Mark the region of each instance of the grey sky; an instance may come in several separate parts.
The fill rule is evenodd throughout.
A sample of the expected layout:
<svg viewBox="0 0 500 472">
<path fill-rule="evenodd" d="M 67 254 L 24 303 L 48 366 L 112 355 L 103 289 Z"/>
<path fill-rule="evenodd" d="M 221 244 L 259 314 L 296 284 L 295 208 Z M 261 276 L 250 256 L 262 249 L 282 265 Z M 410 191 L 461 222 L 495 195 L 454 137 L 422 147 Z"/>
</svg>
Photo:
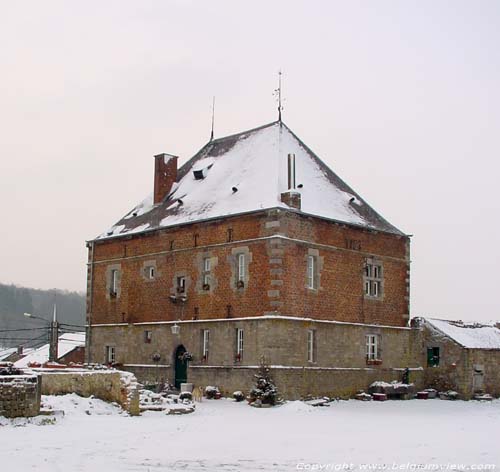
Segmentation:
<svg viewBox="0 0 500 472">
<path fill-rule="evenodd" d="M 272 95 L 279 67 L 284 70 L 284 121 L 327 163 L 389 221 L 413 236 L 412 249 L 412 313 L 466 319 L 500 319 L 498 297 L 500 259 L 496 246 L 500 240 L 499 204 L 500 48 L 500 1 L 251 1 L 13 1 L 0 0 L 0 197 L 4 204 L 0 235 L 1 248 L 0 281 L 37 287 L 85 290 L 86 241 L 104 231 L 153 190 L 153 153 L 170 152 L 187 159 L 209 138 L 212 94 L 216 96 L 216 136 L 230 134 L 275 120 L 277 115 Z"/>
</svg>

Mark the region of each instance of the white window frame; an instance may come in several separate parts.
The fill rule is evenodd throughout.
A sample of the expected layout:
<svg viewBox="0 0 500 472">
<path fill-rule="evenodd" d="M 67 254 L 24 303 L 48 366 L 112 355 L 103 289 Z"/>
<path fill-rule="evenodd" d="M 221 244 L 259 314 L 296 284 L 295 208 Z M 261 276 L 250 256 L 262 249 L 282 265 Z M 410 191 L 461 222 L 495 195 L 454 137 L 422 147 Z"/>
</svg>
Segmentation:
<svg viewBox="0 0 500 472">
<path fill-rule="evenodd" d="M 238 269 L 237 276 L 237 281 L 244 281 L 245 279 L 245 275 L 246 265 L 245 267 L 246 262 L 246 258 L 244 253 L 240 253 L 237 257 L 237 271 Z"/>
<path fill-rule="evenodd" d="M 307 258 L 307 287 L 310 289 L 316 289 L 316 269 L 317 263 L 316 256 L 312 255 L 308 255 Z"/>
<path fill-rule="evenodd" d="M 369 334 L 367 335 L 366 336 L 366 359 L 369 360 L 379 360 L 379 336 L 374 334 Z"/>
<path fill-rule="evenodd" d="M 113 294 L 117 294 L 118 286 L 118 269 L 111 269 L 110 274 L 110 292 Z"/>
<path fill-rule="evenodd" d="M 315 362 L 315 330 L 311 329 L 310 328 L 307 332 L 307 358 L 308 362 L 312 363 Z"/>
<path fill-rule="evenodd" d="M 380 262 L 372 261 L 366 261 L 365 269 L 364 286 L 364 292 L 367 297 L 379 298 L 382 296 L 383 276 L 383 267 Z"/>
<path fill-rule="evenodd" d="M 155 267 L 152 265 L 146 267 L 146 277 L 151 280 L 153 280 L 154 279 L 156 274 L 155 273 Z"/>
<path fill-rule="evenodd" d="M 243 328 L 237 328 L 236 333 L 236 353 L 240 358 L 241 359 L 243 355 L 244 345 L 244 332 Z"/>
<path fill-rule="evenodd" d="M 116 361 L 116 350 L 114 346 L 106 346 L 106 363 L 111 364 L 115 363 Z"/>
<path fill-rule="evenodd" d="M 177 284 L 176 291 L 177 289 L 177 293 L 186 293 L 186 277 L 184 276 L 178 276 L 176 280 Z M 178 290 L 181 288 L 182 288 L 182 290 Z"/>
<path fill-rule="evenodd" d="M 202 332 L 202 355 L 205 359 L 206 360 L 208 359 L 209 351 L 209 345 L 210 333 L 208 329 L 204 329 Z"/>
<path fill-rule="evenodd" d="M 211 277 L 210 278 L 211 266 L 211 260 L 209 257 L 205 258 L 204 257 L 203 264 L 204 271 L 203 278 L 203 285 L 210 285 L 210 281 Z"/>
</svg>

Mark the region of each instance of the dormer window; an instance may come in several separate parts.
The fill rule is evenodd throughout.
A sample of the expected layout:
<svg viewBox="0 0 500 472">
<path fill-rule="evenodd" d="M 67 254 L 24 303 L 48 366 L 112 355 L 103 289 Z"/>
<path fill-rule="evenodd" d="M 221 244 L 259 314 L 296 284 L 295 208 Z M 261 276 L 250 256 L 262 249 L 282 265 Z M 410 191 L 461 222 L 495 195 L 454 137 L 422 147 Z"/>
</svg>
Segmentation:
<svg viewBox="0 0 500 472">
<path fill-rule="evenodd" d="M 193 175 L 196 180 L 202 180 L 207 176 L 208 172 L 212 167 L 213 166 L 213 162 L 212 160 L 204 159 L 204 160 L 197 162 L 193 168 Z"/>
</svg>

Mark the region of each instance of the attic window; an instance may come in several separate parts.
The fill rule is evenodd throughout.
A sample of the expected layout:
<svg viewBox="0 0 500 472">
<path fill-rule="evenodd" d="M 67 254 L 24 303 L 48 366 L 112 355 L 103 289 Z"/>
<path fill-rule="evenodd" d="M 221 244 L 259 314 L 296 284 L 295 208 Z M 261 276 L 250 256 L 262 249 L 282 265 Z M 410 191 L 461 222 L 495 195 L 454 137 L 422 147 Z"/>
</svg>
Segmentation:
<svg viewBox="0 0 500 472">
<path fill-rule="evenodd" d="M 193 175 L 196 180 L 202 180 L 207 176 L 208 172 L 213 165 L 214 164 L 210 164 L 210 165 L 203 167 L 199 169 L 193 170 Z"/>
</svg>

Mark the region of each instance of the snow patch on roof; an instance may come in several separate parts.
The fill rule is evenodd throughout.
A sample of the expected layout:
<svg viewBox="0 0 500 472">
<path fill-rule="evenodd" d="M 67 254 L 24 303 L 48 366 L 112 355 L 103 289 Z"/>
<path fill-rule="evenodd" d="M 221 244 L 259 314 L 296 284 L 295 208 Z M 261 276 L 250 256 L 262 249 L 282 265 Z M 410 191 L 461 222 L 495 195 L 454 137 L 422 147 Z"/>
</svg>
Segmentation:
<svg viewBox="0 0 500 472">
<path fill-rule="evenodd" d="M 107 238 L 151 229 L 167 227 L 220 217 L 279 207 L 289 209 L 281 200 L 281 193 L 287 192 L 287 154 L 295 154 L 296 183 L 301 187 L 293 190 L 301 194 L 301 212 L 345 223 L 402 234 L 376 213 L 296 137 L 284 124 L 276 122 L 256 129 L 210 142 L 179 170 L 179 179 L 173 187 L 168 198 L 159 205 L 153 205 L 152 195 L 144 200 L 108 231 L 97 238 Z M 201 179 L 194 178 L 193 171 L 210 168 Z"/>
<path fill-rule="evenodd" d="M 486 349 L 500 349 L 500 329 L 493 323 L 489 324 L 479 323 L 470 323 L 459 321 L 432 319 L 427 319 L 425 321 L 440 332 L 452 339 L 462 346 L 467 348 Z"/>
<path fill-rule="evenodd" d="M 77 347 L 85 347 L 85 333 L 65 333 L 59 337 L 58 344 L 58 356 L 59 358 L 67 354 Z M 34 350 L 29 354 L 14 363 L 15 367 L 23 368 L 28 367 L 28 364 L 35 363 L 43 364 L 49 360 L 49 344 L 46 344 L 37 349 Z"/>
</svg>

